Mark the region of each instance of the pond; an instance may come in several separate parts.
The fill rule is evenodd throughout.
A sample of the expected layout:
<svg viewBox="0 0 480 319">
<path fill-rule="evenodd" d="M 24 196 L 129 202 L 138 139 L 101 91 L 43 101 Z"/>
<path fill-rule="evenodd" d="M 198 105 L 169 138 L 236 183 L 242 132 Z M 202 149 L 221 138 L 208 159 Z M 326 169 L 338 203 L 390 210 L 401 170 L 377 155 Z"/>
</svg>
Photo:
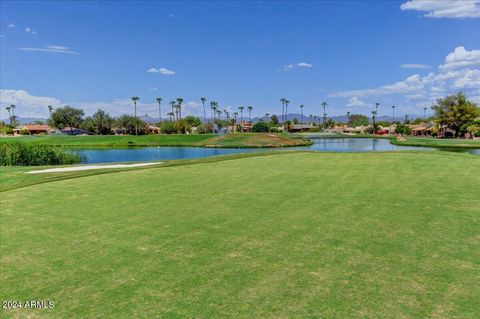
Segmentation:
<svg viewBox="0 0 480 319">
<path fill-rule="evenodd" d="M 83 155 L 84 159 L 83 163 L 133 162 L 136 161 L 147 161 L 166 160 L 189 159 L 237 153 L 258 152 L 265 152 L 279 150 L 306 150 L 336 152 L 366 152 L 385 151 L 408 150 L 416 150 L 429 151 L 436 150 L 435 148 L 423 147 L 399 146 L 391 144 L 388 139 L 358 138 L 318 138 L 310 140 L 314 141 L 314 145 L 302 147 L 276 148 L 213 148 L 191 147 L 153 147 L 108 149 L 74 149 L 73 152 Z M 480 155 L 480 149 L 475 149 L 471 150 L 460 150 L 469 153 Z"/>
</svg>

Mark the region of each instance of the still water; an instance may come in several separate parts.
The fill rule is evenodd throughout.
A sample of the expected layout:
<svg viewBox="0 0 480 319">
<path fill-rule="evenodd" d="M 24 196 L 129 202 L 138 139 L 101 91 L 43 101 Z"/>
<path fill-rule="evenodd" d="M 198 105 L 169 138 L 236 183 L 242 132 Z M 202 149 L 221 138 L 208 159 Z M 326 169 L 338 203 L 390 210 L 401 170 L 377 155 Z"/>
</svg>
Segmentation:
<svg viewBox="0 0 480 319">
<path fill-rule="evenodd" d="M 113 149 L 76 149 L 71 151 L 83 155 L 84 159 L 83 163 L 133 162 L 138 161 L 170 160 L 200 158 L 204 157 L 237 153 L 258 152 L 265 152 L 277 150 L 305 150 L 339 152 L 368 152 L 381 151 L 414 150 L 431 151 L 436 149 L 434 148 L 401 146 L 390 144 L 389 139 L 355 138 L 320 138 L 316 139 L 311 139 L 314 143 L 312 146 L 284 148 L 280 149 L 276 148 L 214 148 L 190 147 L 149 147 L 135 148 Z M 480 149 L 466 150 L 465 151 L 473 154 L 480 155 Z"/>
</svg>

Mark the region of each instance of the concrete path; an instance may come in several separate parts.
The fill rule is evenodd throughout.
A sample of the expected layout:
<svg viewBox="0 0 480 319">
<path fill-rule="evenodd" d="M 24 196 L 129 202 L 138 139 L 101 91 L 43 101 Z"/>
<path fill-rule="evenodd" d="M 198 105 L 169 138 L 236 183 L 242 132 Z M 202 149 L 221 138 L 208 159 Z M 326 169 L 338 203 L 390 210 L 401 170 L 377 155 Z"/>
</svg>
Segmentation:
<svg viewBox="0 0 480 319">
<path fill-rule="evenodd" d="M 124 164 L 94 165 L 76 166 L 70 167 L 54 168 L 25 172 L 29 174 L 52 173 L 63 172 L 84 171 L 87 170 L 106 169 L 125 168 L 140 167 L 160 164 L 163 162 L 151 162 L 149 163 Z"/>
</svg>

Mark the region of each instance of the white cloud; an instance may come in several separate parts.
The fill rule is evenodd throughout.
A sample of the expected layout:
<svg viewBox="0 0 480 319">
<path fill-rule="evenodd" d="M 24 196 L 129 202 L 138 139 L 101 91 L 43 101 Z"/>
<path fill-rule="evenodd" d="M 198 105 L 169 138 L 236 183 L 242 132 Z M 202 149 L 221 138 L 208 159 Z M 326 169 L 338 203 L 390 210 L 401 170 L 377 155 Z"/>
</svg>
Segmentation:
<svg viewBox="0 0 480 319">
<path fill-rule="evenodd" d="M 45 47 L 49 49 L 60 50 L 68 50 L 68 48 L 63 46 L 51 45 Z"/>
<path fill-rule="evenodd" d="M 480 70 L 476 69 L 470 69 L 465 72 L 464 76 L 461 77 L 456 79 L 453 84 L 455 88 L 461 89 L 474 88 L 472 89 L 479 88 L 480 88 Z"/>
<path fill-rule="evenodd" d="M 355 96 L 360 97 L 376 95 L 384 95 L 393 94 L 408 93 L 414 91 L 422 90 L 424 86 L 423 80 L 420 75 L 416 74 L 406 78 L 404 81 L 400 81 L 393 84 L 381 86 L 381 87 L 370 89 L 339 91 L 329 95 L 331 97 L 351 97 Z"/>
<path fill-rule="evenodd" d="M 15 28 L 15 24 L 11 23 L 6 26 L 9 28 Z"/>
<path fill-rule="evenodd" d="M 431 68 L 431 66 L 423 64 L 404 64 L 400 65 L 401 68 L 412 69 L 427 69 Z"/>
<path fill-rule="evenodd" d="M 445 64 L 439 66 L 440 68 L 445 70 L 449 69 L 453 69 L 476 65 L 480 65 L 480 50 L 475 50 L 467 51 L 463 46 L 459 46 L 452 52 L 447 55 L 445 59 Z"/>
<path fill-rule="evenodd" d="M 456 47 L 453 52 L 449 53 L 445 59 L 445 65 L 440 65 L 437 72 L 431 72 L 427 75 L 423 77 L 417 74 L 412 75 L 401 81 L 375 88 L 371 88 L 356 90 L 337 91 L 329 95 L 331 97 L 346 97 L 348 98 L 384 95 L 403 94 L 407 100 L 412 100 L 427 99 L 432 97 L 436 97 L 457 91 L 460 89 L 465 91 L 467 94 L 473 90 L 480 92 L 480 69 L 473 68 L 471 67 L 480 63 L 480 50 L 467 51 L 462 47 Z"/>
<path fill-rule="evenodd" d="M 298 67 L 311 68 L 313 67 L 313 65 L 309 63 L 303 62 L 299 62 L 301 63 L 297 63 L 297 65 Z"/>
<path fill-rule="evenodd" d="M 33 47 L 18 48 L 17 50 L 23 51 L 36 52 L 43 52 L 54 53 L 69 54 L 80 55 L 77 52 L 70 50 L 69 51 L 67 47 L 59 46 L 47 46 L 43 48 L 31 48 Z"/>
<path fill-rule="evenodd" d="M 312 64 L 305 62 L 298 62 L 300 63 L 285 65 L 283 68 L 283 70 L 289 70 L 297 68 L 312 68 L 313 66 Z"/>
<path fill-rule="evenodd" d="M 2 111 L 8 106 L 12 104 L 16 104 L 16 115 L 23 117 L 43 117 L 48 116 L 48 110 L 47 106 L 50 105 L 57 107 L 61 105 L 61 100 L 52 97 L 36 96 L 32 95 L 28 92 L 24 90 L 0 89 L 0 104 Z"/>
<path fill-rule="evenodd" d="M 410 0 L 400 5 L 401 10 L 413 10 L 423 12 L 425 12 L 424 16 L 431 18 L 480 18 L 480 0 Z"/>
<path fill-rule="evenodd" d="M 176 71 L 170 70 L 166 68 L 160 67 L 162 68 L 151 68 L 146 71 L 149 73 L 158 73 L 164 75 L 174 75 Z"/>
<path fill-rule="evenodd" d="M 348 101 L 347 107 L 352 107 L 363 106 L 367 104 L 362 101 L 356 96 L 352 96 Z"/>
<path fill-rule="evenodd" d="M 0 89 L 0 104 L 2 117 L 5 117 L 5 107 L 15 103 L 17 107 L 15 112 L 18 117 L 47 117 L 49 113 L 48 110 L 48 105 L 52 105 L 55 108 L 67 105 L 84 110 L 86 116 L 91 115 L 99 109 L 105 110 L 113 116 L 117 116 L 123 114 L 134 114 L 134 109 L 133 104 L 130 98 L 116 99 L 109 101 L 88 102 L 62 101 L 58 98 L 42 96 L 35 96 L 24 90 L 4 89 Z M 144 101 L 140 100 L 137 104 L 137 115 L 142 116 L 146 114 L 153 117 L 158 117 L 158 104 L 153 100 Z M 194 115 L 199 116 L 203 114 L 202 108 L 202 104 L 196 101 L 185 101 L 182 105 L 182 115 Z M 166 100 L 162 105 L 162 116 L 166 116 L 166 113 L 171 111 Z"/>
</svg>

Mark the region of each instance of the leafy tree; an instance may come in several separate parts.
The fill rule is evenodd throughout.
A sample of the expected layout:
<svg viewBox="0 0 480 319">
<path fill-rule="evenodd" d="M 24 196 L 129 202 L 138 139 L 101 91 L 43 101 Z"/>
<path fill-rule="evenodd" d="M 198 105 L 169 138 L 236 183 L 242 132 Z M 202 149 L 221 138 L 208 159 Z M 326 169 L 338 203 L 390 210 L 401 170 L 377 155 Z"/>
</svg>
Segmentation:
<svg viewBox="0 0 480 319">
<path fill-rule="evenodd" d="M 465 95 L 461 92 L 453 95 L 450 95 L 442 99 L 437 99 L 436 104 L 432 106 L 439 124 L 444 125 L 455 131 L 455 136 L 458 137 L 461 132 L 460 128 L 465 124 L 473 122 L 475 118 L 480 117 L 480 109 L 475 103 L 468 101 Z"/>
<path fill-rule="evenodd" d="M 165 134 L 173 134 L 177 133 L 177 129 L 175 125 L 175 122 L 171 121 L 165 121 L 161 123 L 161 132 Z"/>
<path fill-rule="evenodd" d="M 296 118 L 294 118 L 293 121 L 294 124 L 299 124 L 299 120 Z"/>
<path fill-rule="evenodd" d="M 410 127 L 406 125 L 402 124 L 398 124 L 395 129 L 395 131 L 397 134 L 406 135 L 410 135 L 412 131 Z"/>
<path fill-rule="evenodd" d="M 84 122 L 82 128 L 88 131 L 93 132 L 100 135 L 106 135 L 111 134 L 112 130 L 112 126 L 114 122 L 114 120 L 108 113 L 104 111 L 99 109 L 98 111 L 94 113 L 91 117 L 87 117 Z"/>
<path fill-rule="evenodd" d="M 177 133 L 185 134 L 187 131 L 191 131 L 192 126 L 184 119 L 179 119 L 181 120 L 177 120 L 175 123 L 174 122 Z"/>
<path fill-rule="evenodd" d="M 274 114 L 272 115 L 271 115 L 270 119 L 270 123 L 273 125 L 277 126 L 279 122 L 278 116 Z"/>
<path fill-rule="evenodd" d="M 218 128 L 220 129 L 228 126 L 230 124 L 227 121 L 219 119 L 215 119 L 215 123 Z"/>
<path fill-rule="evenodd" d="M 115 120 L 115 125 L 118 127 L 126 128 L 127 134 L 136 134 L 136 132 L 141 135 L 145 134 L 145 127 L 146 123 L 140 119 L 134 116 L 124 114 L 119 117 Z"/>
<path fill-rule="evenodd" d="M 367 126 L 369 123 L 368 117 L 362 114 L 351 114 L 349 118 L 348 125 L 350 127 L 363 126 Z"/>
<path fill-rule="evenodd" d="M 267 132 L 269 131 L 269 127 L 268 124 L 263 121 L 258 121 L 260 122 L 255 123 L 252 128 L 252 132 Z"/>
<path fill-rule="evenodd" d="M 201 121 L 199 117 L 197 117 L 189 115 L 184 118 L 187 123 L 192 127 L 198 127 L 201 123 Z"/>
<path fill-rule="evenodd" d="M 325 124 L 325 128 L 331 128 L 335 127 L 336 124 L 334 120 L 330 119 L 329 119 L 327 120 L 326 120 Z"/>
<path fill-rule="evenodd" d="M 201 133 L 203 132 L 204 134 L 208 133 L 212 133 L 213 131 L 213 127 L 211 123 L 209 121 L 208 123 L 204 123 L 198 126 L 197 127 L 197 133 Z"/>
<path fill-rule="evenodd" d="M 391 125 L 391 123 L 387 121 L 377 121 L 376 123 L 378 126 L 387 127 Z"/>
<path fill-rule="evenodd" d="M 72 131 L 74 127 L 80 127 L 83 121 L 84 112 L 83 110 L 74 108 L 70 106 L 64 106 L 66 107 L 61 107 L 52 112 L 52 114 L 49 120 L 49 125 L 57 128 L 62 129 L 66 127 L 70 127 Z"/>
</svg>

